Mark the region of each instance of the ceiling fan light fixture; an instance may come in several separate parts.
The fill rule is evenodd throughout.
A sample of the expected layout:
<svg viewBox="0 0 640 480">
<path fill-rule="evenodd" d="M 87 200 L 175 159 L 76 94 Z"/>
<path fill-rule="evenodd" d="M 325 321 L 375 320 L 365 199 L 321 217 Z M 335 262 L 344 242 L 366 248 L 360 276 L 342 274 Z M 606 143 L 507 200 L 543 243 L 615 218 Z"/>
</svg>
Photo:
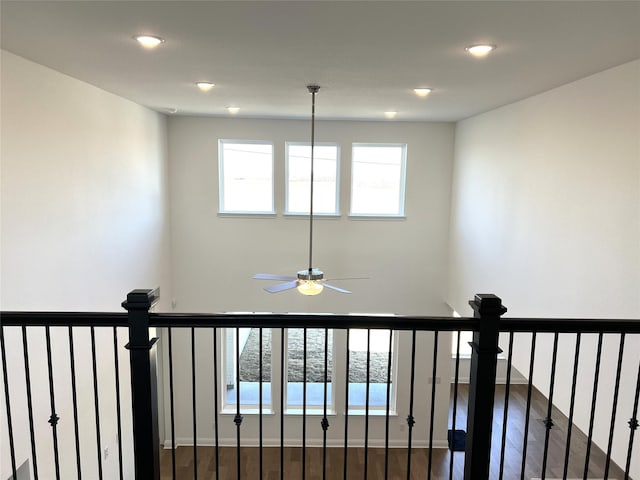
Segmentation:
<svg viewBox="0 0 640 480">
<path fill-rule="evenodd" d="M 303 295 L 312 296 L 320 294 L 324 288 L 321 282 L 323 279 L 324 275 L 321 270 L 314 268 L 310 268 L 306 270 L 302 270 L 297 273 L 298 280 L 297 281 L 297 291 Z"/>
<path fill-rule="evenodd" d="M 320 294 L 324 289 L 323 285 L 319 282 L 314 280 L 298 280 L 297 290 L 300 294 L 308 296 L 312 296 Z"/>
</svg>

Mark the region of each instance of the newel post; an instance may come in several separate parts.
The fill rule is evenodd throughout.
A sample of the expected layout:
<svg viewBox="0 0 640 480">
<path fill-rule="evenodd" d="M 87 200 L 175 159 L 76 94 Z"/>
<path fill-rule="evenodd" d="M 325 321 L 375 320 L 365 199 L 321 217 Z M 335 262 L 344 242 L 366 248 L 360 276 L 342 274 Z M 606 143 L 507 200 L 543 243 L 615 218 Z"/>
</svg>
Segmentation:
<svg viewBox="0 0 640 480">
<path fill-rule="evenodd" d="M 158 415 L 157 396 L 156 353 L 154 346 L 158 338 L 149 339 L 149 311 L 152 306 L 159 298 L 159 290 L 134 290 L 130 292 L 122 305 L 128 312 L 129 334 L 129 343 L 125 346 L 129 351 L 130 356 L 132 391 L 132 405 L 135 475 L 136 479 L 160 480 Z"/>
<path fill-rule="evenodd" d="M 500 298 L 492 294 L 477 294 L 473 301 L 469 302 L 474 311 L 474 317 L 479 319 L 479 327 L 473 336 L 470 375 L 464 479 L 469 480 L 489 479 L 490 455 L 497 360 L 497 356 L 501 351 L 498 345 L 500 316 L 508 310 L 502 305 Z"/>
</svg>

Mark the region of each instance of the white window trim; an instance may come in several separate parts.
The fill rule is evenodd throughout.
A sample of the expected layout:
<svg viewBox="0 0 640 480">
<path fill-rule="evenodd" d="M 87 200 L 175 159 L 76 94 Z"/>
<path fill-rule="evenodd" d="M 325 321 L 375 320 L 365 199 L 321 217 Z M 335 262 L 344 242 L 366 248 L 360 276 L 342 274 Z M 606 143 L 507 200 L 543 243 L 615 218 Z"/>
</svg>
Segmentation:
<svg viewBox="0 0 640 480">
<path fill-rule="evenodd" d="M 273 216 L 276 214 L 275 207 L 275 187 L 274 183 L 275 171 L 275 165 L 274 142 L 267 140 L 253 140 L 231 139 L 218 139 L 218 191 L 219 195 L 218 210 L 218 214 L 221 216 Z M 223 147 L 225 143 L 254 144 L 269 145 L 271 148 L 271 211 L 230 211 L 224 209 L 224 149 Z"/>
<path fill-rule="evenodd" d="M 408 145 L 405 143 L 352 143 L 351 178 L 350 194 L 349 217 L 356 218 L 370 219 L 395 218 L 405 218 L 406 184 L 406 165 Z M 354 190 L 353 159 L 354 158 L 353 151 L 357 147 L 402 147 L 401 169 L 399 195 L 399 212 L 391 214 L 369 213 L 354 213 L 352 210 Z"/>
<path fill-rule="evenodd" d="M 335 211 L 331 213 L 318 213 L 314 212 L 314 217 L 340 217 L 340 171 L 341 149 L 340 144 L 336 142 L 314 142 L 314 146 L 335 146 L 337 151 L 336 158 L 336 175 L 335 198 Z M 304 217 L 308 218 L 309 213 L 299 212 L 291 212 L 288 210 L 289 188 L 289 146 L 310 146 L 311 142 L 294 142 L 286 141 L 285 146 L 285 192 L 284 215 L 292 217 Z"/>
</svg>

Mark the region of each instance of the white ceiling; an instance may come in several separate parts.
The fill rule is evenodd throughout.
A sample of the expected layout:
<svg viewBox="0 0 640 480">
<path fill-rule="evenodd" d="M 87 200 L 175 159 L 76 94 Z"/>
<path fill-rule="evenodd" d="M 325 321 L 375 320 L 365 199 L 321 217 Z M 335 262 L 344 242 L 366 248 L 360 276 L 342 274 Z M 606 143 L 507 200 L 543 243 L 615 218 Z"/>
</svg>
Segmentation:
<svg viewBox="0 0 640 480">
<path fill-rule="evenodd" d="M 397 121 L 455 121 L 535 94 L 640 57 L 640 1 L 411 1 L 256 1 L 19 1 L 1 0 L 1 44 L 4 49 L 157 110 L 177 108 L 178 114 L 227 116 L 226 105 L 240 106 L 240 117 L 297 118 L 309 116 L 310 102 L 305 85 L 315 82 L 322 86 L 317 102 L 318 118 L 384 120 L 383 111 L 398 110 Z M 167 41 L 154 51 L 143 50 L 131 37 L 139 32 L 162 36 Z M 488 42 L 499 47 L 486 59 L 471 58 L 464 50 L 466 45 Z M 213 81 L 217 87 L 202 94 L 193 84 L 201 80 Z M 422 86 L 435 89 L 425 100 L 414 95 L 411 89 Z"/>
</svg>

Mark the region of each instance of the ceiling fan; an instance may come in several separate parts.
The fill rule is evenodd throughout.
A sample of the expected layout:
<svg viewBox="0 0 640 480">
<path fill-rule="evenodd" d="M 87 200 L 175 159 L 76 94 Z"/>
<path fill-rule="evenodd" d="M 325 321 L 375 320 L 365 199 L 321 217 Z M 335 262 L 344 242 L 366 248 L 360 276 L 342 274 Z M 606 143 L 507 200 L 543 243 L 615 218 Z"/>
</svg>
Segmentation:
<svg viewBox="0 0 640 480">
<path fill-rule="evenodd" d="M 253 276 L 254 279 L 265 280 L 271 280 L 283 282 L 264 288 L 264 290 L 270 293 L 276 293 L 292 289 L 297 288 L 298 292 L 304 295 L 316 295 L 322 292 L 325 287 L 341 293 L 348 294 L 353 293 L 348 290 L 337 287 L 328 283 L 324 277 L 324 273 L 320 270 L 313 267 L 312 259 L 313 245 L 313 219 L 314 175 L 314 154 L 315 132 L 315 98 L 320 88 L 318 85 L 308 85 L 307 88 L 312 97 L 311 138 L 311 151 L 310 158 L 311 162 L 310 179 L 310 198 L 309 221 L 309 259 L 308 268 L 303 270 L 298 271 L 296 276 L 285 276 L 281 275 L 260 273 Z"/>
</svg>

